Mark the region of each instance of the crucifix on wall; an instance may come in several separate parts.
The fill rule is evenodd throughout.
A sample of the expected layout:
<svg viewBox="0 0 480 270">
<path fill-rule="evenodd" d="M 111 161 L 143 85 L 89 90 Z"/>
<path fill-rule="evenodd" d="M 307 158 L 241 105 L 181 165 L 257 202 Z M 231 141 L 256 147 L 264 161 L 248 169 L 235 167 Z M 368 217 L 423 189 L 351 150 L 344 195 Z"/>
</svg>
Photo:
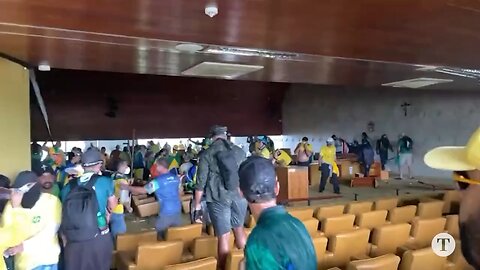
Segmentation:
<svg viewBox="0 0 480 270">
<path fill-rule="evenodd" d="M 411 104 L 404 102 L 401 106 L 404 112 L 404 115 L 406 118 L 407 114 L 407 110 L 410 105 L 411 107 Z"/>
</svg>

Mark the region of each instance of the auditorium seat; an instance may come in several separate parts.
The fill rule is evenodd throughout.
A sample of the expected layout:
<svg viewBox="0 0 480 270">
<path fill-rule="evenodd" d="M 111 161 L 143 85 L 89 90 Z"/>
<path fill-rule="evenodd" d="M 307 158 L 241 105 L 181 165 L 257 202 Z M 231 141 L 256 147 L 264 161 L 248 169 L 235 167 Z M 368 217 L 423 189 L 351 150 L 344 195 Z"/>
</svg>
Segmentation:
<svg viewBox="0 0 480 270">
<path fill-rule="evenodd" d="M 435 235 L 445 231 L 446 218 L 435 218 L 433 219 L 414 219 L 412 223 L 411 233 L 410 235 L 411 237 L 406 246 L 409 249 L 418 249 L 427 247 L 431 245 L 431 242 Z"/>
<path fill-rule="evenodd" d="M 240 262 L 243 260 L 244 256 L 244 251 L 242 250 L 232 250 L 228 255 L 226 261 L 226 270 L 238 270 L 239 268 Z"/>
<path fill-rule="evenodd" d="M 366 202 L 356 202 L 348 203 L 345 209 L 345 213 L 348 214 L 352 214 L 356 215 L 367 212 L 371 211 L 373 203 L 369 201 L 364 201 Z"/>
<path fill-rule="evenodd" d="M 350 214 L 345 214 L 341 216 L 332 217 L 323 219 L 321 222 L 321 235 L 323 235 L 327 237 L 329 237 L 338 233 L 347 232 L 356 229 L 354 226 L 355 216 L 356 215 Z"/>
<path fill-rule="evenodd" d="M 443 214 L 458 214 L 459 207 L 460 201 L 460 192 L 457 190 L 449 190 L 444 193 L 442 200 L 444 201 Z"/>
<path fill-rule="evenodd" d="M 113 251 L 112 258 L 112 269 L 116 268 L 117 256 L 115 255 L 119 252 L 129 252 L 134 253 L 137 249 L 140 243 L 153 243 L 157 242 L 157 232 L 155 230 L 151 231 L 137 233 L 131 233 L 121 234 L 117 235 L 116 240 L 116 250 Z"/>
<path fill-rule="evenodd" d="M 398 203 L 398 198 L 396 197 L 392 197 L 394 198 L 388 198 L 375 200 L 374 203 L 373 209 L 376 210 L 390 210 L 397 207 Z"/>
<path fill-rule="evenodd" d="M 397 270 L 400 262 L 400 257 L 393 254 L 387 254 L 378 257 L 360 260 L 352 261 L 348 264 L 346 270 Z"/>
<path fill-rule="evenodd" d="M 207 230 L 207 234 L 211 236 L 214 236 L 214 230 L 213 225 L 207 225 L 206 230 Z"/>
<path fill-rule="evenodd" d="M 209 257 L 211 258 L 206 258 L 194 261 L 172 265 L 167 266 L 162 269 L 167 270 L 216 270 L 217 268 L 217 261 L 215 258 Z"/>
<path fill-rule="evenodd" d="M 447 260 L 447 258 L 438 256 L 434 253 L 431 247 L 415 250 L 409 250 L 404 253 L 400 265 L 399 270 L 414 270 L 441 269 L 445 269 Z"/>
<path fill-rule="evenodd" d="M 358 229 L 358 230 L 342 233 L 337 234 L 329 238 L 327 251 L 325 255 L 325 260 L 321 264 L 321 269 L 332 267 L 338 267 L 342 268 L 346 266 L 351 260 L 356 259 L 364 259 L 368 258 L 368 254 L 370 249 L 369 240 L 370 230 L 366 229 Z"/>
<path fill-rule="evenodd" d="M 202 224 L 192 224 L 190 225 L 186 225 L 178 227 L 172 227 L 168 228 L 166 234 L 165 239 L 166 241 L 179 240 L 183 241 L 184 245 L 184 249 L 186 250 L 192 247 L 192 246 L 194 239 L 200 237 L 202 233 Z"/>
<path fill-rule="evenodd" d="M 253 215 L 249 215 L 249 217 L 247 219 L 246 227 L 249 228 L 254 228 L 256 224 L 255 217 L 254 219 Z"/>
<path fill-rule="evenodd" d="M 405 223 L 409 223 L 414 219 L 416 212 L 417 207 L 413 205 L 409 205 L 407 206 L 397 207 L 390 210 L 389 209 L 388 217 L 388 221 L 393 224 Z"/>
<path fill-rule="evenodd" d="M 407 223 L 402 223 L 400 224 L 392 224 L 379 227 L 373 229 L 371 239 L 371 250 L 370 255 L 373 257 L 379 256 L 391 253 L 396 253 L 397 248 L 404 245 L 409 241 L 410 237 L 411 225 Z"/>
<path fill-rule="evenodd" d="M 463 255 L 461 249 L 461 244 L 460 240 L 456 240 L 456 247 L 453 253 L 448 257 L 447 261 L 447 265 L 446 269 L 451 270 L 475 270 L 472 266 L 468 264 Z"/>
<path fill-rule="evenodd" d="M 313 216 L 319 220 L 323 220 L 322 219 L 331 217 L 340 216 L 344 214 L 345 205 L 333 205 L 331 206 L 323 206 L 316 209 Z"/>
<path fill-rule="evenodd" d="M 443 211 L 444 203 L 443 201 L 435 200 L 436 201 L 424 202 L 420 202 L 417 207 L 417 209 L 416 216 L 422 218 L 434 218 L 441 217 Z"/>
<path fill-rule="evenodd" d="M 450 215 L 446 216 L 446 223 L 445 230 L 456 239 L 458 239 L 460 238 L 459 227 L 459 222 L 458 215 Z"/>
<path fill-rule="evenodd" d="M 289 208 L 287 210 L 290 215 L 302 221 L 305 220 L 311 219 L 313 216 L 313 208 Z"/>
<path fill-rule="evenodd" d="M 162 241 L 162 242 L 142 244 L 133 252 L 120 252 L 116 255 L 118 259 L 117 264 L 117 270 L 154 270 L 161 269 L 166 266 L 172 264 L 180 263 L 181 261 L 183 249 L 183 241 Z"/>
<path fill-rule="evenodd" d="M 302 222 L 306 228 L 310 235 L 310 236 L 314 237 L 320 234 L 318 231 L 318 225 L 319 221 L 318 220 L 314 218 L 311 218 L 307 220 L 303 220 Z"/>
<path fill-rule="evenodd" d="M 204 237 L 199 237 L 194 239 L 193 244 L 190 250 L 191 254 L 193 255 L 193 259 L 196 259 L 194 260 L 210 257 L 216 257 L 217 255 L 218 244 L 218 240 L 216 237 L 210 236 L 202 236 Z"/>
<path fill-rule="evenodd" d="M 316 255 L 317 259 L 317 265 L 320 265 L 324 259 L 326 251 L 328 240 L 326 237 L 313 237 L 312 240 Z"/>
<path fill-rule="evenodd" d="M 386 224 L 386 219 L 388 212 L 387 210 L 380 210 L 376 211 L 372 211 L 359 214 L 356 217 L 355 223 L 358 227 L 363 228 L 372 229 Z"/>
</svg>

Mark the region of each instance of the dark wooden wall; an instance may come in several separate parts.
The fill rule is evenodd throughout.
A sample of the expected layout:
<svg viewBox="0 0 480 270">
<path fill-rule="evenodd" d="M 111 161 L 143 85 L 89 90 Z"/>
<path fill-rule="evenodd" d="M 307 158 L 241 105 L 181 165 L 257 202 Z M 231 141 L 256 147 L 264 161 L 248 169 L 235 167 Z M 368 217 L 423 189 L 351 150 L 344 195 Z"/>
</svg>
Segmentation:
<svg viewBox="0 0 480 270">
<path fill-rule="evenodd" d="M 134 128 L 138 138 L 188 137 L 205 136 L 210 125 L 217 123 L 227 125 L 232 133 L 237 136 L 255 134 L 282 134 L 281 114 L 283 97 L 288 84 L 261 82 L 220 80 L 210 79 L 98 72 L 63 70 L 53 70 L 49 72 L 38 72 L 37 77 L 46 106 L 54 140 L 122 139 L 130 138 Z M 31 116 L 32 140 L 43 140 L 48 139 L 47 131 L 35 98 L 32 96 Z M 104 115 L 108 110 L 108 98 L 115 98 L 118 108 L 115 119 Z"/>
</svg>

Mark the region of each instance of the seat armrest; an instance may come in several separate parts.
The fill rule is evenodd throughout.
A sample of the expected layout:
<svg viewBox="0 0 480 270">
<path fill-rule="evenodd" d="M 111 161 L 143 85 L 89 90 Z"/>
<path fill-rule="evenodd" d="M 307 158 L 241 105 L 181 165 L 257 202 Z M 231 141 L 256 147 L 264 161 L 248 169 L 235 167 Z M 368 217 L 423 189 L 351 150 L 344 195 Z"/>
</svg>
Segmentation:
<svg viewBox="0 0 480 270">
<path fill-rule="evenodd" d="M 351 257 L 350 258 L 351 261 L 360 260 L 367 259 L 371 258 L 371 257 L 365 254 L 358 254 L 360 255 L 356 255 Z"/>
<path fill-rule="evenodd" d="M 411 248 L 407 247 L 409 246 L 404 245 L 403 246 L 397 247 L 396 251 L 396 255 L 400 257 L 401 258 L 402 258 L 404 253 L 409 250 L 411 250 Z"/>
</svg>

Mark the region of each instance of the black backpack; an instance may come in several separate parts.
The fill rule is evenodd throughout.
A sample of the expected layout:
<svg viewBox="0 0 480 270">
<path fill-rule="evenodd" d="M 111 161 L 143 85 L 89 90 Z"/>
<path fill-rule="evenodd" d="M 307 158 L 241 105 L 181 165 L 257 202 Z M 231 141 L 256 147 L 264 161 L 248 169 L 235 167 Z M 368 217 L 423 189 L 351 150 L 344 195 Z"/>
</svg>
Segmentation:
<svg viewBox="0 0 480 270">
<path fill-rule="evenodd" d="M 220 176 L 222 177 L 223 183 L 226 190 L 233 191 L 237 190 L 239 186 L 239 182 L 238 167 L 237 160 L 235 156 L 235 152 L 231 145 L 226 141 L 222 140 L 226 148 L 226 150 L 218 152 L 216 155 L 217 164 L 219 169 Z"/>
<path fill-rule="evenodd" d="M 95 238 L 100 232 L 97 219 L 97 214 L 99 210 L 98 202 L 94 188 L 93 188 L 98 177 L 98 175 L 93 175 L 85 185 L 80 185 L 78 177 L 70 181 L 70 187 L 71 189 L 63 203 L 61 230 L 66 237 L 68 241 L 77 242 L 90 240 Z"/>
</svg>

